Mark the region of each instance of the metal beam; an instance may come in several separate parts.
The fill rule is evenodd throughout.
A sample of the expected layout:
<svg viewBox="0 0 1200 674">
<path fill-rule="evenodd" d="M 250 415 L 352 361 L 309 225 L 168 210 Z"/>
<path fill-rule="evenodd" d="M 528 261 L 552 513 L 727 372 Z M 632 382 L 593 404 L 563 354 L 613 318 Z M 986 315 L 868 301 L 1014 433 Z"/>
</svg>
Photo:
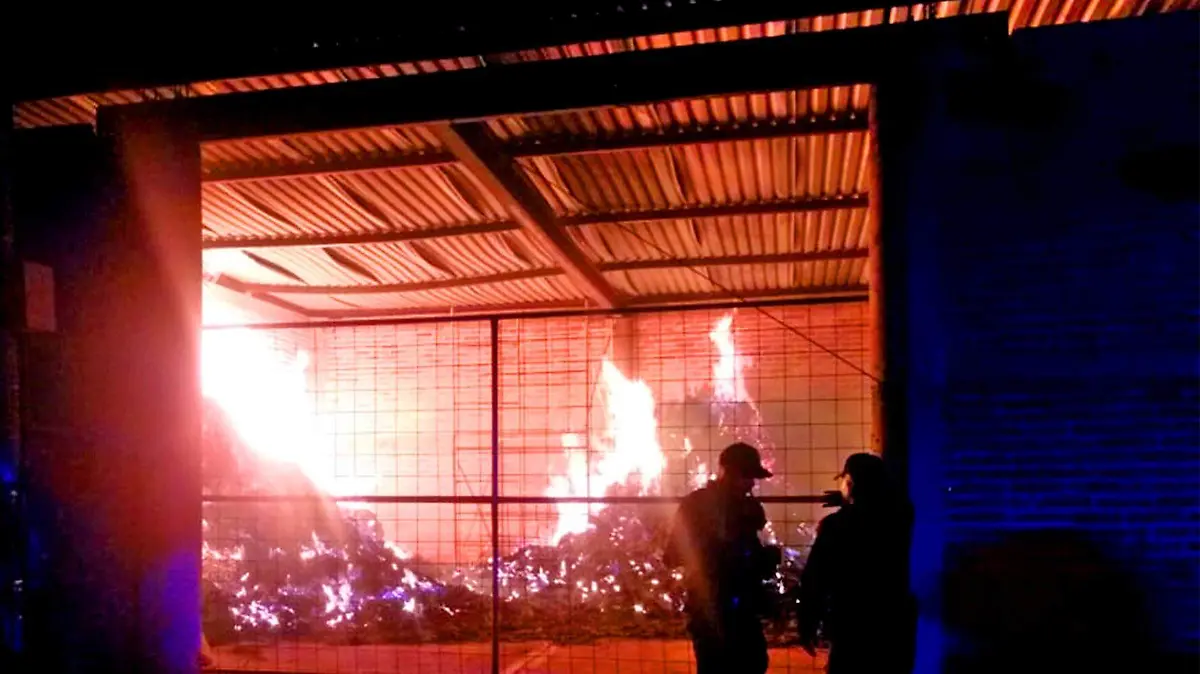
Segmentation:
<svg viewBox="0 0 1200 674">
<path fill-rule="evenodd" d="M 453 3 L 446 7 L 423 6 L 414 18 L 412 7 L 398 8 L 404 14 L 368 25 L 355 21 L 351 30 L 327 25 L 308 25 L 280 32 L 274 23 L 266 31 L 252 20 L 226 36 L 222 49 L 211 50 L 209 32 L 196 28 L 170 31 L 158 37 L 119 23 L 66 36 L 57 25 L 53 33 L 23 30 L 14 35 L 20 48 L 26 43 L 60 55 L 47 65 L 33 59 L 13 76 L 16 101 L 112 90 L 176 86 L 196 82 L 460 57 L 480 54 L 491 55 L 552 46 L 801 18 L 907 5 L 911 0 L 740 0 L 733 2 L 630 2 L 590 3 L 584 12 L 577 4 L 554 1 L 530 4 L 524 2 L 519 12 L 504 3 L 471 5 L 470 12 Z"/>
<path fill-rule="evenodd" d="M 244 250 L 262 248 L 286 248 L 339 247 L 424 240 L 507 232 L 519 230 L 521 226 L 514 222 L 498 222 L 427 229 L 353 234 L 303 236 L 295 237 L 228 237 L 207 239 L 202 243 L 203 250 L 235 249 Z"/>
<path fill-rule="evenodd" d="M 293 307 L 290 303 L 279 300 L 272 295 L 358 295 L 415 292 L 555 277 L 566 273 L 559 269 L 550 268 L 501 273 L 492 275 L 395 284 L 353 285 L 321 285 L 265 284 L 240 281 L 222 276 L 217 282 L 230 289 L 262 299 L 264 296 Z M 705 258 L 683 258 L 602 263 L 596 266 L 598 271 L 608 273 L 629 271 L 701 267 L 797 263 L 832 260 L 862 259 L 867 257 L 867 251 L 862 249 L 757 255 L 724 256 Z"/>
<path fill-rule="evenodd" d="M 867 129 L 867 116 L 865 112 L 854 111 L 838 116 L 788 121 L 754 122 L 725 125 L 668 128 L 658 132 L 592 137 L 582 137 L 565 134 L 530 138 L 504 144 L 504 150 L 513 157 L 577 155 L 728 142 L 764 140 L 863 131 Z M 348 157 L 305 163 L 290 162 L 266 165 L 233 166 L 209 170 L 202 178 L 203 182 L 216 184 L 266 180 L 295 177 L 366 173 L 408 168 L 440 166 L 455 163 L 455 157 L 447 152 L 433 151 L 418 153 L 389 153 L 360 157 Z"/>
<path fill-rule="evenodd" d="M 601 271 L 610 272 L 727 266 L 800 263 L 820 261 L 856 259 L 864 259 L 869 255 L 866 249 L 839 250 L 759 255 L 746 255 L 705 258 L 685 258 L 644 260 L 606 263 L 599 265 Z"/>
<path fill-rule="evenodd" d="M 308 314 L 301 308 L 273 298 L 263 298 L 239 291 L 230 285 L 226 278 L 217 277 L 204 285 L 205 302 L 210 298 L 224 304 L 238 308 L 265 321 L 288 321 L 308 318 Z"/>
<path fill-rule="evenodd" d="M 416 292 L 545 278 L 559 275 L 564 273 L 557 269 L 539 269 L 473 277 L 464 277 L 407 283 L 341 286 L 331 285 L 307 285 L 267 284 L 239 282 L 243 291 L 257 294 L 284 295 L 357 295 Z"/>
<path fill-rule="evenodd" d="M 578 289 L 602 308 L 617 307 L 617 294 L 566 233 L 557 223 L 555 214 L 523 171 L 518 168 L 512 158 L 503 153 L 484 125 L 477 123 L 465 124 L 440 124 L 433 127 L 444 147 L 457 157 L 467 170 L 471 172 L 492 197 L 500 203 L 528 234 L 550 252 Z"/>
<path fill-rule="evenodd" d="M 614 223 L 649 222 L 696 218 L 708 218 L 733 216 L 783 214 L 807 212 L 864 208 L 868 205 L 868 197 L 864 195 L 850 195 L 842 197 L 803 198 L 768 202 L 659 209 L 590 214 L 560 218 L 559 223 L 563 226 L 578 226 Z"/>
<path fill-rule="evenodd" d="M 443 317 L 458 317 L 469 316 L 490 317 L 498 314 L 515 315 L 537 312 L 579 310 L 585 309 L 583 302 L 577 300 L 571 301 L 558 301 L 481 305 L 426 307 L 408 307 L 389 309 L 311 310 L 308 315 L 313 319 L 324 320 L 362 320 L 400 318 Z"/>
<path fill-rule="evenodd" d="M 289 163 L 265 165 L 234 166 L 212 169 L 202 174 L 202 182 L 217 184 L 302 176 L 310 177 L 349 173 L 365 173 L 407 168 L 439 166 L 452 163 L 456 160 L 447 153 L 437 152 L 398 152 L 377 154 L 359 157 L 347 157 L 303 163 Z"/>
<path fill-rule="evenodd" d="M 723 125 L 685 127 L 681 126 L 668 127 L 658 132 L 589 137 L 566 134 L 547 137 L 534 137 L 507 145 L 514 156 L 547 156 L 604 153 L 655 148 L 740 141 L 749 141 L 863 131 L 867 130 L 867 114 L 853 111 L 836 117 L 825 117 L 790 121 L 754 122 Z"/>
<path fill-rule="evenodd" d="M 182 106 L 190 111 L 205 141 L 452 120 L 476 120 L 487 117 L 632 104 L 735 93 L 777 91 L 873 82 L 883 75 L 898 56 L 932 39 L 1002 44 L 1008 35 L 1006 15 L 994 14 L 900 24 L 796 34 L 786 36 L 473 69 L 443 73 L 147 103 L 141 105 Z"/>
<path fill-rule="evenodd" d="M 214 285 L 245 297 L 306 318 L 310 317 L 310 312 L 304 308 L 255 289 L 249 284 L 227 275 L 218 275 L 211 281 Z"/>
<path fill-rule="evenodd" d="M 670 306 L 733 300 L 753 301 L 758 299 L 803 297 L 810 298 L 827 298 L 866 299 L 867 287 L 863 285 L 846 286 L 810 287 L 765 289 L 742 292 L 723 291 L 704 293 L 692 293 L 634 296 L 629 298 L 627 305 L 631 307 Z"/>
</svg>

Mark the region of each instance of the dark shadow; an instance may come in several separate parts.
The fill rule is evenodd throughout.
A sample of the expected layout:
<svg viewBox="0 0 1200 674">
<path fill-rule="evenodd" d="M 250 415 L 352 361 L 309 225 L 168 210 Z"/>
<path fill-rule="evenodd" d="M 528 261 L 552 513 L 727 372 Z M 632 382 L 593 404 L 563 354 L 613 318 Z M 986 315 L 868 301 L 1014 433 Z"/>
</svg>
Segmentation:
<svg viewBox="0 0 1200 674">
<path fill-rule="evenodd" d="M 955 644 L 948 655 L 946 671 L 982 674 L 1021 672 L 1169 672 L 1189 663 L 1169 663 L 1155 641 L 1145 588 L 1096 543 L 1075 530 L 1041 530 L 1011 534 L 996 542 L 970 547 L 954 558 L 947 573 L 945 620 Z"/>
</svg>

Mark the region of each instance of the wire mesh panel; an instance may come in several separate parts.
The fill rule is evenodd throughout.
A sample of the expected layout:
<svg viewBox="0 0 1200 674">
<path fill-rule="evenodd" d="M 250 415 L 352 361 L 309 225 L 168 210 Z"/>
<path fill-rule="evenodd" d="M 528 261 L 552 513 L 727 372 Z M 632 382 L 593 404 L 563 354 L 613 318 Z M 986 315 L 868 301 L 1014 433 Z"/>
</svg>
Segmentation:
<svg viewBox="0 0 1200 674">
<path fill-rule="evenodd" d="M 773 672 L 812 671 L 820 665 L 795 647 L 795 586 L 821 509 L 814 495 L 829 488 L 844 456 L 867 448 L 866 313 L 861 303 L 724 310 L 319 327 L 293 330 L 214 330 L 206 332 L 205 635 L 217 667 L 229 670 L 314 672 L 684 672 L 694 668 L 682 610 L 682 573 L 662 565 L 662 545 L 678 499 L 715 477 L 720 449 L 739 439 L 758 445 L 776 476 L 759 486 L 771 521 L 764 537 L 785 547 L 785 562 L 768 588 L 773 596 L 768 624 Z"/>
</svg>

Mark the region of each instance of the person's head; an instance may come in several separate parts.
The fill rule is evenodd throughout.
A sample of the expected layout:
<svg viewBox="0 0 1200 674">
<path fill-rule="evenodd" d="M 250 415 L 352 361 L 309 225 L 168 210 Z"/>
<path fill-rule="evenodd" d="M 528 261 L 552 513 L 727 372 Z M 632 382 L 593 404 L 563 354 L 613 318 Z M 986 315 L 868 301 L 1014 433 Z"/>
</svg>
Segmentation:
<svg viewBox="0 0 1200 674">
<path fill-rule="evenodd" d="M 887 494 L 890 487 L 886 466 L 880 457 L 874 454 L 864 452 L 855 454 L 847 458 L 842 471 L 837 477 L 841 493 L 847 503 L 879 500 Z"/>
<path fill-rule="evenodd" d="M 756 480 L 772 477 L 772 473 L 763 467 L 760 454 L 756 448 L 748 444 L 739 442 L 729 446 L 722 451 L 719 461 L 720 465 L 720 474 L 719 479 L 742 493 L 749 492 L 753 487 Z"/>
</svg>

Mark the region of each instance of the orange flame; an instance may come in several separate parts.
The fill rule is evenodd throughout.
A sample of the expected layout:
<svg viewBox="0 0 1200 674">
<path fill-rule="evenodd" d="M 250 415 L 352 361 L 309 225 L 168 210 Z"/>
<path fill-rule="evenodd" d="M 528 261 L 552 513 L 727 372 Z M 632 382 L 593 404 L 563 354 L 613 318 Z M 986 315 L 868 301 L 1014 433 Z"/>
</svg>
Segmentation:
<svg viewBox="0 0 1200 674">
<path fill-rule="evenodd" d="M 334 447 L 331 436 L 321 427 L 307 384 L 308 355 L 301 351 L 291 358 L 278 349 L 267 332 L 242 328 L 203 331 L 201 342 L 201 379 L 203 396 L 212 400 L 224 411 L 238 436 L 255 454 L 274 463 L 295 465 L 319 490 L 334 496 L 367 493 L 374 488 L 373 480 L 335 476 Z M 236 311 L 205 301 L 205 318 L 214 319 L 221 316 L 238 318 Z"/>
<path fill-rule="evenodd" d="M 611 360 L 605 359 L 601 363 L 600 381 L 606 408 L 604 432 L 590 440 L 591 449 L 599 455 L 593 471 L 588 461 L 589 453 L 582 438 L 576 434 L 563 434 L 562 441 L 568 464 L 566 474 L 553 478 L 545 495 L 553 497 L 574 497 L 603 496 L 613 486 L 625 485 L 635 479 L 639 494 L 657 489 L 666 461 L 659 442 L 655 400 L 649 387 L 643 380 L 629 380 Z M 557 503 L 558 519 L 551 541 L 556 544 L 567 534 L 585 532 L 589 526 L 589 515 L 603 510 L 604 504 Z"/>
<path fill-rule="evenodd" d="M 715 398 L 723 402 L 733 403 L 742 402 L 754 404 L 747 390 L 744 375 L 744 367 L 749 364 L 749 358 L 737 352 L 732 333 L 733 314 L 728 314 L 719 320 L 709 336 L 717 350 L 718 359 L 713 368 L 713 389 Z"/>
</svg>

